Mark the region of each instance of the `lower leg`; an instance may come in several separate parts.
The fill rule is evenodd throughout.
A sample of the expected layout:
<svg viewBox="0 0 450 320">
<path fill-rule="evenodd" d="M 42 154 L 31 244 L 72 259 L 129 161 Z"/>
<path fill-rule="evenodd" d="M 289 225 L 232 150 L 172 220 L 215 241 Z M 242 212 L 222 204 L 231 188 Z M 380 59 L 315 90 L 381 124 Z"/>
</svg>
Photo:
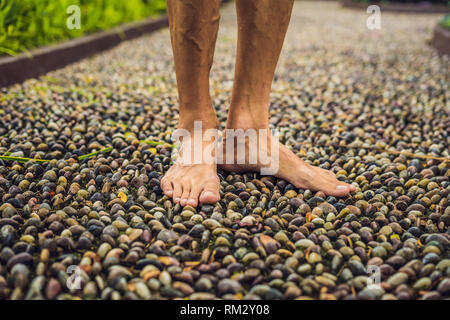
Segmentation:
<svg viewBox="0 0 450 320">
<path fill-rule="evenodd" d="M 238 24 L 238 41 L 236 57 L 235 76 L 233 89 L 227 124 L 229 128 L 236 126 L 240 128 L 251 125 L 251 128 L 268 128 L 269 114 L 268 110 L 272 81 L 290 19 L 294 0 L 236 0 Z"/>
<path fill-rule="evenodd" d="M 227 122 L 227 129 L 262 129 L 269 130 L 269 108 L 270 92 L 274 74 L 288 26 L 294 0 L 236 0 L 239 29 L 234 87 Z M 343 196 L 354 190 L 353 186 L 340 182 L 332 172 L 307 164 L 285 146 L 279 143 L 268 134 L 268 141 L 263 145 L 268 146 L 274 144 L 278 147 L 278 170 L 275 175 L 288 181 L 298 188 L 311 189 L 315 191 L 322 191 L 328 195 Z M 222 169 L 230 171 L 259 171 L 263 167 L 267 167 L 259 163 L 231 164 L 221 165 Z M 225 153 L 235 154 L 235 150 L 227 150 L 225 142 L 224 144 Z M 258 139 L 258 149 L 264 148 Z M 267 148 L 267 154 L 271 154 L 270 148 Z M 251 152 L 251 148 L 247 147 L 247 152 Z"/>
<path fill-rule="evenodd" d="M 212 106 L 209 91 L 209 75 L 212 64 L 219 23 L 219 12 L 220 0 L 167 0 L 167 4 L 172 45 L 179 98 L 180 111 L 178 128 L 187 130 L 194 137 L 194 121 L 201 121 L 202 129 L 205 130 L 218 127 L 218 121 L 214 110 Z M 174 202 L 195 207 L 199 203 L 215 203 L 220 199 L 219 192 L 219 180 L 217 176 L 216 164 L 203 162 L 198 163 L 177 161 L 162 179 L 161 184 L 162 190 L 168 197 L 172 197 Z M 180 153 L 184 150 L 195 150 L 193 139 L 182 139 Z M 209 142 L 200 141 L 201 146 L 195 146 L 201 150 L 208 146 Z"/>
<path fill-rule="evenodd" d="M 192 129 L 195 120 L 201 120 L 204 127 L 217 127 L 218 123 L 215 112 L 212 106 L 209 91 L 209 75 L 213 60 L 219 24 L 220 15 L 219 10 L 220 0 L 167 0 L 167 6 L 169 19 L 170 31 L 179 97 L 180 113 L 179 128 Z"/>
</svg>

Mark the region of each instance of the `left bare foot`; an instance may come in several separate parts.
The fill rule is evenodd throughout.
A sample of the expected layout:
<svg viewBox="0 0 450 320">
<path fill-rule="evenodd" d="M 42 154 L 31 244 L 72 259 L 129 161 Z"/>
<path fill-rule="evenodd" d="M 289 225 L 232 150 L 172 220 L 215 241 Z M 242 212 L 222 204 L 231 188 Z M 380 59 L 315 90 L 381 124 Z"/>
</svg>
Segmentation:
<svg viewBox="0 0 450 320">
<path fill-rule="evenodd" d="M 260 172 L 261 169 L 270 167 L 273 163 L 263 165 L 258 154 L 256 163 L 249 163 L 249 152 L 258 152 L 260 148 L 264 148 L 263 153 L 271 157 L 271 147 L 272 143 L 277 144 L 278 152 L 278 171 L 273 175 L 288 181 L 298 188 L 307 189 L 314 191 L 321 191 L 328 195 L 340 197 L 346 196 L 351 192 L 355 191 L 355 186 L 339 181 L 333 172 L 317 167 L 308 164 L 298 157 L 288 148 L 276 140 L 268 133 L 268 140 L 266 144 L 261 144 L 258 137 L 258 146 L 255 148 L 249 148 L 249 141 L 247 138 L 244 144 L 238 144 L 238 140 L 235 138 L 235 149 L 231 150 L 227 150 L 226 145 L 226 134 L 222 143 L 224 152 L 223 161 L 224 164 L 219 164 L 220 168 L 226 171 L 233 172 Z M 244 148 L 246 156 L 244 164 L 237 164 L 236 159 L 237 148 Z M 235 160 L 232 164 L 227 164 L 226 161 L 227 154 L 234 158 Z M 270 161 L 276 161 L 276 156 Z"/>
</svg>

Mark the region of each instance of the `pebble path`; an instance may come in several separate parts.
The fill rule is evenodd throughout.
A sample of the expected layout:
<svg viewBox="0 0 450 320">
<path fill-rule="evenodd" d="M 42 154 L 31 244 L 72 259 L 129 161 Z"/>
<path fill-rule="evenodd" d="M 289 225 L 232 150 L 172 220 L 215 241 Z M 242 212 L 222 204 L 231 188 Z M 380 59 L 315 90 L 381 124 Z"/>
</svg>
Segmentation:
<svg viewBox="0 0 450 320">
<path fill-rule="evenodd" d="M 158 182 L 170 165 L 170 137 L 178 118 L 177 96 L 168 29 L 125 43 L 111 50 L 23 84 L 0 89 L 0 156 L 45 159 L 52 161 L 0 160 L 0 299 L 395 299 L 448 299 L 450 295 L 450 161 L 449 135 L 450 119 L 449 61 L 426 44 L 439 15 L 381 13 L 381 30 L 366 29 L 367 12 L 340 8 L 335 2 L 296 2 L 290 28 L 274 81 L 271 110 L 271 125 L 280 131 L 280 139 L 307 162 L 334 171 L 340 180 L 355 184 L 357 191 L 342 200 L 294 187 L 285 181 L 253 174 L 228 174 L 221 171 L 221 200 L 215 205 L 182 208 L 163 196 Z M 220 120 L 224 122 L 233 79 L 236 27 L 234 4 L 225 5 L 211 80 L 213 100 Z M 378 277 L 380 285 L 367 286 Z"/>
</svg>

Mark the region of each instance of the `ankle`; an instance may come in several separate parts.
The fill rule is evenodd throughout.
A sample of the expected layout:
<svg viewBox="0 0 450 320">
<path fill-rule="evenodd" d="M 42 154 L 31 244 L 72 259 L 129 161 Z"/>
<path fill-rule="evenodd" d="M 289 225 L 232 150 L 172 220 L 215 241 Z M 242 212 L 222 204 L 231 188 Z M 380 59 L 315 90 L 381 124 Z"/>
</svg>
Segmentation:
<svg viewBox="0 0 450 320">
<path fill-rule="evenodd" d="M 194 117 L 188 117 L 180 118 L 177 128 L 179 129 L 183 129 L 187 130 L 192 133 L 196 127 L 197 129 L 201 124 L 201 130 L 204 131 L 210 129 L 218 129 L 220 125 L 220 123 L 215 114 L 213 115 L 207 116 L 201 115 L 201 117 L 198 117 L 198 115 L 194 115 Z"/>
<path fill-rule="evenodd" d="M 269 124 L 268 115 L 262 114 L 255 115 L 249 112 L 245 112 L 239 113 L 230 112 L 227 119 L 226 128 L 229 129 L 241 129 L 245 130 L 250 129 L 269 129 Z"/>
</svg>

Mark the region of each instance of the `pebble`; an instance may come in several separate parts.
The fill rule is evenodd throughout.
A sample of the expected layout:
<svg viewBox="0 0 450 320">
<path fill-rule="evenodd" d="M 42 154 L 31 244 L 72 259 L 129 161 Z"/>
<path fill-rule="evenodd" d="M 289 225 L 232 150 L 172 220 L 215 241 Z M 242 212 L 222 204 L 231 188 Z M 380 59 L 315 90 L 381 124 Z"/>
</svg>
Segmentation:
<svg viewBox="0 0 450 320">
<path fill-rule="evenodd" d="M 406 273 L 400 272 L 390 277 L 387 281 L 388 284 L 393 287 L 396 287 L 404 283 L 408 280 L 408 276 Z"/>
<path fill-rule="evenodd" d="M 450 278 L 446 278 L 440 282 L 437 288 L 441 295 L 448 295 L 450 292 Z"/>
<path fill-rule="evenodd" d="M 304 239 L 302 239 L 295 242 L 295 247 L 299 249 L 305 249 L 314 246 L 314 242 L 310 241 L 312 240 Z"/>
<path fill-rule="evenodd" d="M 137 294 L 140 298 L 144 300 L 148 300 L 151 298 L 151 294 L 149 289 L 148 288 L 144 283 L 140 282 L 138 282 L 135 289 Z"/>
<path fill-rule="evenodd" d="M 165 229 L 163 230 L 161 230 L 158 234 L 157 239 L 163 241 L 164 243 L 168 243 L 175 242 L 177 241 L 179 237 L 177 233 L 173 231 Z"/>
</svg>

